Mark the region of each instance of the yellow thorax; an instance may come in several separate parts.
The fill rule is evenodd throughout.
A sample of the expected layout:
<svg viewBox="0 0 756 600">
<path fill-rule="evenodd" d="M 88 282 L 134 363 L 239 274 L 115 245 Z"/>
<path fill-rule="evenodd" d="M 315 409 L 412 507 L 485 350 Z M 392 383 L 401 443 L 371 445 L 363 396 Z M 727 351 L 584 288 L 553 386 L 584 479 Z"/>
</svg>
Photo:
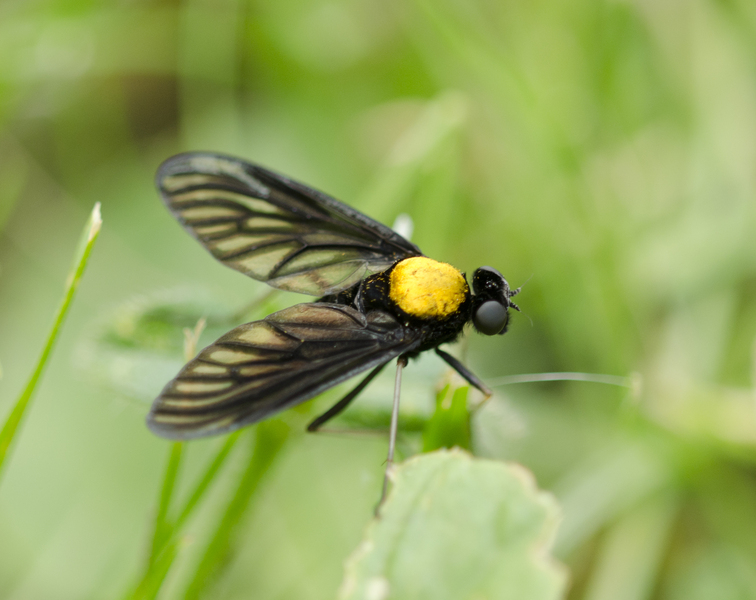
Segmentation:
<svg viewBox="0 0 756 600">
<path fill-rule="evenodd" d="M 451 265 L 425 257 L 412 257 L 399 262 L 390 273 L 389 296 L 400 309 L 413 316 L 425 319 L 445 319 L 454 313 L 464 301 L 470 290 L 461 272 Z"/>
</svg>

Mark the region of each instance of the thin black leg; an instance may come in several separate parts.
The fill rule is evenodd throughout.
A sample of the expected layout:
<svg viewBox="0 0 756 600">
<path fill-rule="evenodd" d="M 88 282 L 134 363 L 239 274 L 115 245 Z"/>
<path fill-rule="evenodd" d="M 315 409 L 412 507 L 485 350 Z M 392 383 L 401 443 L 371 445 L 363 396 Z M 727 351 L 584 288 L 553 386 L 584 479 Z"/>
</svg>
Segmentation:
<svg viewBox="0 0 756 600">
<path fill-rule="evenodd" d="M 484 394 L 486 401 L 494 392 L 474 374 L 465 367 L 458 359 L 438 348 L 436 348 L 435 352 L 466 380 Z"/>
<path fill-rule="evenodd" d="M 384 363 L 372 370 L 356 387 L 337 403 L 327 411 L 312 421 L 307 428 L 307 432 L 316 432 L 321 426 L 344 410 L 348 405 L 372 380 L 376 376 L 377 376 L 387 363 Z"/>
</svg>

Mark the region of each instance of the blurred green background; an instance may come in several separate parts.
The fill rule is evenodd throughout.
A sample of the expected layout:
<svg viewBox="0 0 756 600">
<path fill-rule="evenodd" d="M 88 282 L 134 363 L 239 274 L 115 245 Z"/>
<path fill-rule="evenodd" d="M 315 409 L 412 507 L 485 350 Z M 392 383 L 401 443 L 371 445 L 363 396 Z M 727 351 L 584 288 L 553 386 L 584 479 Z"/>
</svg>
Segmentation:
<svg viewBox="0 0 756 600">
<path fill-rule="evenodd" d="M 267 292 L 264 286 L 219 265 L 171 219 L 152 186 L 158 163 L 179 150 L 214 150 L 246 157 L 328 192 L 387 224 L 407 212 L 415 223 L 413 239 L 427 254 L 471 272 L 482 264 L 495 265 L 522 294 L 510 333 L 498 339 L 470 335 L 458 349 L 482 379 L 532 372 L 579 371 L 632 377 L 633 389 L 569 382 L 498 387 L 496 397 L 473 417 L 472 445 L 478 455 L 518 461 L 558 498 L 564 513 L 555 553 L 571 569 L 570 599 L 756 599 L 756 397 L 754 389 L 756 322 L 756 4 L 747 0 L 648 1 L 644 0 L 408 0 L 166 0 L 3 0 L 0 14 L 0 420 L 7 414 L 32 369 L 58 302 L 78 235 L 94 202 L 102 202 L 104 226 L 79 293 L 0 483 L 0 597 L 19 599 L 115 598 L 127 593 L 143 563 L 169 445 L 143 426 L 150 402 L 181 364 L 181 327 L 213 315 L 202 344 L 242 321 L 238 311 Z M 289 441 L 259 491 L 213 598 L 333 599 L 341 580 L 343 559 L 357 546 L 380 489 L 386 437 L 301 436 L 306 420 L 294 414 Z M 247 456 L 239 453 L 191 526 L 161 597 L 179 597 L 206 532 Z M 427 416 L 445 368 L 430 357 L 410 366 L 405 375 L 405 418 Z M 390 373 L 351 408 L 352 419 L 368 419 L 389 411 Z M 179 489 L 223 443 L 222 439 L 189 444 Z M 303 298 L 283 294 L 267 300 L 250 319 Z M 316 414 L 336 398 L 338 391 L 302 409 Z M 418 447 L 405 431 L 404 456 Z"/>
</svg>

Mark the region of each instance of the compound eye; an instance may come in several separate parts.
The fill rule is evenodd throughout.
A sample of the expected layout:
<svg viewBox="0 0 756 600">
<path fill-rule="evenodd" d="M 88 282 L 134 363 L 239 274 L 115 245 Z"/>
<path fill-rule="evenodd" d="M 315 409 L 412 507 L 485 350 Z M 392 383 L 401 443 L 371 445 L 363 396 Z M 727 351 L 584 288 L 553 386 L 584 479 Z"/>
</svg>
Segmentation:
<svg viewBox="0 0 756 600">
<path fill-rule="evenodd" d="M 508 311 L 500 302 L 492 300 L 485 302 L 478 307 L 473 316 L 473 321 L 474 325 L 479 332 L 488 335 L 495 335 L 501 332 L 508 320 Z"/>
</svg>

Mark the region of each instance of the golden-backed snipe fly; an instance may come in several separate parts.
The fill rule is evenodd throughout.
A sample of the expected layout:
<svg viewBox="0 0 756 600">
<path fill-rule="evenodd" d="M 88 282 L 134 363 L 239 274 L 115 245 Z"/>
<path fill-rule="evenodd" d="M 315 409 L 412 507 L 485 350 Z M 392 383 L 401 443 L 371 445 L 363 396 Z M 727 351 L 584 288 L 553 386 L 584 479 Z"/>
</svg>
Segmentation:
<svg viewBox="0 0 756 600">
<path fill-rule="evenodd" d="M 187 231 L 223 264 L 279 289 L 313 295 L 320 299 L 286 308 L 263 319 L 237 327 L 200 352 L 169 382 L 155 401 L 147 421 L 152 432 L 170 439 L 188 439 L 228 432 L 263 419 L 302 402 L 363 371 L 372 370 L 349 394 L 308 426 L 309 432 L 317 429 L 349 404 L 391 359 L 397 358 L 397 380 L 392 417 L 389 464 L 393 458 L 401 370 L 408 360 L 431 348 L 473 386 L 490 396 L 487 386 L 455 358 L 438 347 L 456 339 L 470 320 L 478 331 L 487 335 L 503 334 L 507 328 L 509 308 L 520 309 L 509 299 L 517 293 L 497 270 L 485 266 L 474 271 L 471 292 L 464 275 L 452 266 L 424 256 L 419 248 L 387 227 L 327 195 L 281 175 L 239 159 L 211 153 L 186 153 L 169 158 L 160 168 L 155 182 L 168 208 Z"/>
</svg>

